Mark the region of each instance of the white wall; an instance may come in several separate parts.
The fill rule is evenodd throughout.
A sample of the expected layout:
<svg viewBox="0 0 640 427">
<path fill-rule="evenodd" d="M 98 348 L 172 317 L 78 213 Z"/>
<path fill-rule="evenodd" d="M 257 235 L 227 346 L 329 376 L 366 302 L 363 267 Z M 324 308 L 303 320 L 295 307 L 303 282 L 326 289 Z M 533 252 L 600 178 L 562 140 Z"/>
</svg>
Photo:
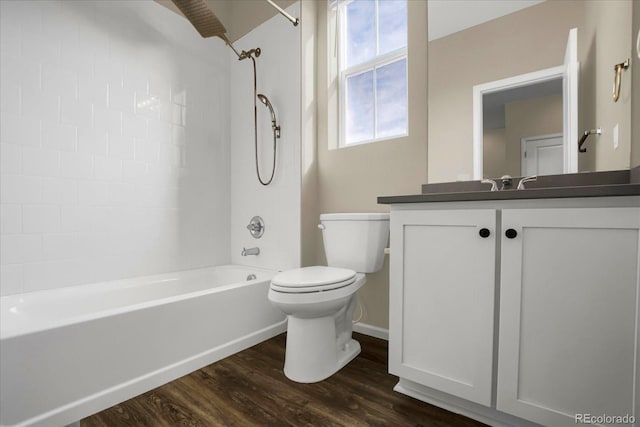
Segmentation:
<svg viewBox="0 0 640 427">
<path fill-rule="evenodd" d="M 1 295 L 228 263 L 229 259 L 229 90 L 229 62 L 227 49 L 219 39 L 201 39 L 187 21 L 153 2 L 27 1 L 0 1 L 1 193 L 1 216 L 0 291 Z M 277 95 L 273 97 L 276 105 L 283 105 Z M 267 57 L 275 47 L 264 50 Z"/>
<path fill-rule="evenodd" d="M 278 142 L 275 177 L 271 185 L 265 187 L 258 182 L 255 169 L 254 148 L 253 70 L 251 60 L 238 61 L 236 56 L 230 52 L 231 126 L 231 255 L 232 263 L 277 269 L 293 268 L 300 266 L 300 121 L 300 28 L 292 25 L 283 17 L 278 14 L 233 44 L 239 51 L 260 47 L 263 52 L 257 60 L 257 91 L 266 95 L 274 107 L 282 135 Z M 272 160 L 273 142 L 269 110 L 258 102 L 258 134 L 261 174 L 264 181 L 270 176 Z M 260 215 L 266 223 L 265 234 L 261 239 L 254 239 L 245 228 L 254 215 Z M 242 247 L 260 247 L 260 256 L 241 256 Z M 298 2 L 286 10 L 295 17 L 300 16 L 300 6 Z"/>
</svg>

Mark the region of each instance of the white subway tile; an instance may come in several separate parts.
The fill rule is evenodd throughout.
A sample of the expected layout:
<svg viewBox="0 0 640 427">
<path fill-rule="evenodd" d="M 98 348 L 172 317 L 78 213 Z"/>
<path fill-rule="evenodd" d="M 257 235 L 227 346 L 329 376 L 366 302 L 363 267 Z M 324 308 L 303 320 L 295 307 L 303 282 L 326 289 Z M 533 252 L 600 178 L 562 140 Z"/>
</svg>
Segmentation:
<svg viewBox="0 0 640 427">
<path fill-rule="evenodd" d="M 22 227 L 24 233 L 54 233 L 60 231 L 61 220 L 60 219 L 60 207 L 55 205 L 25 205 L 22 209 L 23 223 Z"/>
<path fill-rule="evenodd" d="M 54 204 L 62 204 L 69 205 L 76 204 L 78 198 L 77 193 L 77 182 L 71 179 L 61 178 L 43 178 L 42 183 L 43 188 L 42 201 L 43 203 Z"/>
<path fill-rule="evenodd" d="M 87 179 L 91 177 L 93 172 L 93 161 L 92 156 L 83 153 L 65 152 L 60 152 L 60 175 L 63 177 L 72 178 Z"/>
<path fill-rule="evenodd" d="M 94 157 L 94 176 L 96 179 L 107 180 L 112 180 L 110 181 L 121 179 L 122 177 L 123 166 L 122 165 L 123 161 L 119 159 L 115 159 L 100 157 Z"/>
<path fill-rule="evenodd" d="M 159 120 L 149 120 L 149 128 L 148 130 L 149 134 L 148 139 L 157 143 L 158 144 L 167 144 L 172 141 L 173 127 L 170 123 L 163 122 Z"/>
<path fill-rule="evenodd" d="M 75 260 L 59 260 L 57 261 L 42 262 L 30 264 L 24 266 L 24 292 L 31 292 L 77 285 L 91 282 L 91 273 L 82 262 Z"/>
<path fill-rule="evenodd" d="M 49 261 L 67 259 L 76 257 L 76 253 L 74 250 L 74 234 L 46 234 L 42 236 L 43 242 L 43 257 L 44 261 Z"/>
<path fill-rule="evenodd" d="M 0 232 L 3 234 L 16 234 L 22 232 L 22 209 L 21 205 L 17 204 L 0 204 Z"/>
<path fill-rule="evenodd" d="M 4 113 L 19 114 L 21 109 L 21 93 L 20 86 L 18 85 L 6 83 L 4 81 L 0 81 L 0 110 L 4 115 Z M 0 58 L 0 64 L 2 63 L 3 59 Z M 0 72 L 0 76 L 2 75 Z"/>
<path fill-rule="evenodd" d="M 147 135 L 147 119 L 137 116 L 132 113 L 123 113 L 122 134 L 125 136 L 136 138 L 145 138 Z"/>
<path fill-rule="evenodd" d="M 187 105 L 187 98 L 186 89 L 176 89 L 173 94 L 172 101 L 173 103 L 185 106 Z"/>
<path fill-rule="evenodd" d="M 121 182 L 110 182 L 108 185 L 108 200 L 107 200 L 110 205 L 120 205 L 131 206 L 135 205 L 137 201 L 136 196 L 135 188 L 133 184 L 129 183 Z"/>
<path fill-rule="evenodd" d="M 0 143 L 0 174 L 20 174 L 22 171 L 22 149 L 19 145 Z"/>
<path fill-rule="evenodd" d="M 21 111 L 22 115 L 35 119 L 40 119 L 54 122 L 58 122 L 60 118 L 60 99 L 59 94 L 43 92 L 43 91 L 28 87 L 21 87 Z"/>
<path fill-rule="evenodd" d="M 22 90 L 30 91 L 36 93 L 42 89 L 42 67 L 40 61 L 36 62 L 30 62 L 22 61 L 18 63 L 19 71 L 19 84 Z M 3 73 L 5 68 L 3 64 Z"/>
<path fill-rule="evenodd" d="M 63 96 L 61 98 L 61 122 L 66 124 L 73 125 L 85 128 L 91 128 L 93 121 L 93 108 L 92 104 L 85 102 L 80 102 L 74 99 Z"/>
<path fill-rule="evenodd" d="M 0 142 L 11 144 L 19 144 L 27 146 L 40 146 L 41 142 L 41 130 L 40 120 L 7 113 L 3 111 L 0 114 Z"/>
<path fill-rule="evenodd" d="M 40 234 L 10 234 L 10 235 L 0 235 L 0 264 L 4 265 L 40 261 L 42 258 L 42 239 Z"/>
<path fill-rule="evenodd" d="M 86 72 L 84 73 L 79 73 L 78 80 L 78 97 L 79 101 L 89 103 L 94 105 L 96 109 L 106 110 L 107 105 L 107 100 L 108 86 L 106 82 L 101 82 L 94 77 L 93 72 L 90 73 Z"/>
<path fill-rule="evenodd" d="M 93 125 L 94 129 L 101 132 L 118 133 L 118 134 L 122 132 L 122 113 L 119 111 L 114 111 L 95 106 L 94 105 L 93 118 Z"/>
<path fill-rule="evenodd" d="M 76 127 L 68 124 L 62 124 L 58 122 L 44 121 L 42 123 L 42 146 L 47 149 L 67 151 L 75 151 L 77 147 L 77 131 Z"/>
<path fill-rule="evenodd" d="M 109 133 L 108 136 L 108 154 L 109 158 L 128 160 L 134 158 L 134 153 L 135 149 L 134 140 L 132 137 Z"/>
<path fill-rule="evenodd" d="M 134 111 L 135 92 L 130 88 L 123 87 L 117 84 L 109 84 L 108 91 L 108 107 L 110 110 L 128 113 L 133 113 Z"/>
<path fill-rule="evenodd" d="M 42 178 L 38 177 L 17 175 L 2 175 L 0 182 L 0 203 L 39 203 L 42 199 Z"/>
<path fill-rule="evenodd" d="M 61 67 L 57 64 L 45 64 L 42 67 L 42 90 L 46 93 L 61 95 L 71 99 L 77 99 L 78 85 L 78 81 L 77 72 L 67 67 Z M 69 51 L 68 47 L 64 46 L 62 51 Z"/>
<path fill-rule="evenodd" d="M 147 176 L 147 164 L 143 162 L 132 160 L 125 160 L 123 163 L 123 179 L 130 181 L 134 181 L 138 182 L 143 179 Z"/>
<path fill-rule="evenodd" d="M 104 207 L 90 206 L 63 206 L 61 211 L 62 227 L 62 232 L 82 232 L 82 233 L 103 231 L 108 225 L 110 220 L 108 214 L 108 208 Z"/>
<path fill-rule="evenodd" d="M 172 112 L 172 124 L 182 126 L 184 126 L 182 110 L 182 106 L 178 104 L 171 104 Z"/>
<path fill-rule="evenodd" d="M 24 292 L 23 266 L 22 264 L 13 264 L 9 265 L 0 265 L 0 295 L 3 296 L 19 294 Z M 6 2 L 0 2 L 1 4 Z"/>
<path fill-rule="evenodd" d="M 24 147 L 22 153 L 22 167 L 24 175 L 32 175 L 50 177 L 58 176 L 60 172 L 60 152 L 56 150 Z"/>
<path fill-rule="evenodd" d="M 107 133 L 99 131 L 95 129 L 89 129 L 82 127 L 78 127 L 78 152 L 105 157 L 107 156 Z"/>
<path fill-rule="evenodd" d="M 159 150 L 158 145 L 155 141 L 147 139 L 135 139 L 135 159 L 139 161 L 150 162 L 157 162 L 159 157 Z"/>
<path fill-rule="evenodd" d="M 178 126 L 174 125 L 172 129 L 172 140 L 173 144 L 178 145 L 185 145 L 187 141 L 186 132 L 186 128 L 181 126 Z"/>
<path fill-rule="evenodd" d="M 77 182 L 78 188 L 78 203 L 81 205 L 102 205 L 107 202 L 108 196 L 107 183 L 103 181 L 87 181 L 83 180 Z"/>
</svg>

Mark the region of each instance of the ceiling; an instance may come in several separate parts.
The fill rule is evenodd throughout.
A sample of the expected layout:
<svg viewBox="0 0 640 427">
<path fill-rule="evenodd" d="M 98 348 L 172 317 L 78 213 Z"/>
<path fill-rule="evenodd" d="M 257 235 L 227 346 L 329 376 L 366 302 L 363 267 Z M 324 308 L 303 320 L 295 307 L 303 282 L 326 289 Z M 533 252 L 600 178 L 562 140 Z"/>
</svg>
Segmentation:
<svg viewBox="0 0 640 427">
<path fill-rule="evenodd" d="M 452 0 L 429 0 L 429 9 L 428 23 L 429 41 L 437 39 L 515 12 L 519 10 L 527 8 L 543 2 L 544 0 Z"/>
</svg>

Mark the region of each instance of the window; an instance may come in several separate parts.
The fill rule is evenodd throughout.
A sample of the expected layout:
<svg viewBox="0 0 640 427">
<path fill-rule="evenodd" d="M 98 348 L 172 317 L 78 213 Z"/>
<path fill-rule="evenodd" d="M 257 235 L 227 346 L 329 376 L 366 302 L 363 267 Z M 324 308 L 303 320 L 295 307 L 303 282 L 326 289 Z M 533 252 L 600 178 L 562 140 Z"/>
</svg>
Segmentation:
<svg viewBox="0 0 640 427">
<path fill-rule="evenodd" d="M 338 65 L 340 112 L 340 147 L 348 146 L 408 135 L 407 62 L 407 0 L 352 0 L 338 3 L 338 32 L 339 48 Z"/>
</svg>

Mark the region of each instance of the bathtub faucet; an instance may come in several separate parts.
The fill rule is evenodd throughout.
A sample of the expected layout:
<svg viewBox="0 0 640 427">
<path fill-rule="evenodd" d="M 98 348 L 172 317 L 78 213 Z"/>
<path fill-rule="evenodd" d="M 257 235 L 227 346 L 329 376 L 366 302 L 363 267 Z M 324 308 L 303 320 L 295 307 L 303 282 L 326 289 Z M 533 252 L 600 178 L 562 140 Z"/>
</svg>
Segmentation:
<svg viewBox="0 0 640 427">
<path fill-rule="evenodd" d="M 243 256 L 254 255 L 259 255 L 260 253 L 260 249 L 257 247 L 253 247 L 255 248 L 243 248 L 241 255 Z"/>
</svg>

